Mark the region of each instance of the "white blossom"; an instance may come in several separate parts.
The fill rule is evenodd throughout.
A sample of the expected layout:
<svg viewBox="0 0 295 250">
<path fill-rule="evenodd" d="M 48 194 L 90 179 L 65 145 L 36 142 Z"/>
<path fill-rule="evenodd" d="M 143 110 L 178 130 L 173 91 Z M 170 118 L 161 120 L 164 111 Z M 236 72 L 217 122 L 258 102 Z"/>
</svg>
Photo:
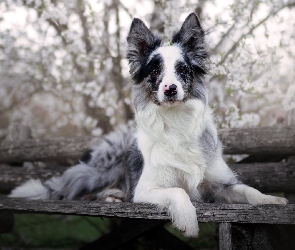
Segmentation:
<svg viewBox="0 0 295 250">
<path fill-rule="evenodd" d="M 133 17 L 138 17 L 144 20 L 148 27 L 153 23 L 156 29 L 155 20 L 150 20 L 155 7 L 164 9 L 157 10 L 159 28 L 163 28 L 164 43 L 169 44 L 172 34 L 179 29 L 185 17 L 199 6 L 202 10 L 200 18 L 207 35 L 206 40 L 210 49 L 210 71 L 206 79 L 210 89 L 210 106 L 214 106 L 217 121 L 221 127 L 235 127 L 269 125 L 274 125 L 279 115 L 295 108 L 295 94 L 294 71 L 295 67 L 294 18 L 294 8 L 284 8 L 286 1 L 273 0 L 257 1 L 239 0 L 221 1 L 193 1 L 160 0 L 156 6 L 154 0 L 142 1 L 81 1 L 84 7 L 83 16 L 86 20 L 87 32 L 83 29 L 81 17 L 78 13 L 79 7 L 77 1 L 54 1 L 46 0 L 10 1 L 0 2 L 1 17 L 0 22 L 0 114 L 7 118 L 7 123 L 19 122 L 31 126 L 35 136 L 43 136 L 52 131 L 56 133 L 64 127 L 73 126 L 80 133 L 102 134 L 105 129 L 99 127 L 102 120 L 114 127 L 126 122 L 124 106 L 131 105 L 131 81 L 127 60 L 124 60 L 126 45 L 126 37 Z M 114 6 L 118 3 L 120 22 L 117 27 Z M 277 11 L 277 13 L 258 26 L 259 21 Z M 267 116 L 274 110 L 278 110 L 271 119 Z M 121 57 L 119 72 L 116 57 Z M 85 33 L 91 48 L 86 46 Z M 0 136 L 4 134 L 0 129 Z M 108 27 L 103 25 L 108 22 Z M 120 74 L 121 78 L 115 78 Z"/>
</svg>

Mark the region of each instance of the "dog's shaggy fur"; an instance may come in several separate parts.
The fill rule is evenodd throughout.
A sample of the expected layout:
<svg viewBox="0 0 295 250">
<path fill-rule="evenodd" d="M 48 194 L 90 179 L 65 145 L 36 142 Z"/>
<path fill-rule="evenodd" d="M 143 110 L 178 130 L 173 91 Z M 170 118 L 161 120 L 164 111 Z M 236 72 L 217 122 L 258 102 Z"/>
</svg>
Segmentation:
<svg viewBox="0 0 295 250">
<path fill-rule="evenodd" d="M 170 45 L 162 46 L 160 38 L 151 32 L 141 20 L 137 19 L 133 20 L 127 40 L 128 44 L 127 57 L 130 67 L 130 72 L 134 82 L 132 92 L 135 111 L 136 128 L 126 126 L 104 137 L 100 144 L 93 148 L 83 156 L 80 163 L 66 171 L 62 176 L 51 178 L 43 184 L 38 180 L 28 182 L 12 191 L 11 197 L 23 197 L 33 199 L 89 199 L 113 201 L 126 200 L 156 204 L 160 207 L 168 207 L 173 225 L 189 237 L 196 237 L 198 233 L 198 224 L 195 208 L 191 201 L 262 204 L 286 204 L 286 199 L 263 194 L 255 189 L 241 183 L 223 160 L 221 143 L 218 138 L 211 110 L 208 106 L 207 86 L 203 79 L 207 71 L 208 52 L 204 38 L 204 32 L 196 15 L 193 13 L 188 16 L 179 32 L 174 35 Z"/>
</svg>

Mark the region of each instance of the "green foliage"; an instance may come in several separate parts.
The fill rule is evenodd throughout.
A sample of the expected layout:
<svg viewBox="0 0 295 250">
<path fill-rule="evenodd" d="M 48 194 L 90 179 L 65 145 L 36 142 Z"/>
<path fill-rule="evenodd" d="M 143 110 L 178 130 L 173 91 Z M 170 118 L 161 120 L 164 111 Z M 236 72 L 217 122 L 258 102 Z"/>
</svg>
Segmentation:
<svg viewBox="0 0 295 250">
<path fill-rule="evenodd" d="M 25 215 L 19 214 L 15 216 L 15 225 L 12 233 L 1 235 L 1 246 L 26 247 L 57 247 L 59 248 L 72 247 L 76 248 L 85 244 L 85 243 L 93 241 L 109 231 L 109 220 L 95 217 L 78 216 L 46 215 L 40 215 L 36 214 L 30 215 Z"/>
<path fill-rule="evenodd" d="M 172 227 L 170 223 L 165 226 L 165 227 L 169 232 L 173 234 L 186 243 L 195 249 L 205 248 L 208 249 L 216 249 L 217 247 L 217 234 L 216 236 L 217 228 L 217 224 L 215 223 L 199 223 L 199 229 L 200 227 L 199 236 L 197 239 L 189 238 L 184 237 L 182 233 L 178 230 Z"/>
<path fill-rule="evenodd" d="M 76 249 L 99 238 L 110 231 L 110 220 L 105 218 L 90 217 L 84 216 L 45 215 L 32 214 L 34 215 L 17 214 L 15 217 L 15 225 L 13 231 L 10 233 L 1 235 L 0 247 L 45 248 L 72 248 Z M 196 239 L 185 238 L 181 232 L 171 226 L 171 223 L 166 223 L 165 229 L 195 249 L 203 248 L 210 249 L 216 249 L 217 245 L 216 236 L 216 223 L 200 223 L 200 236 Z M 143 237 L 130 244 L 136 249 L 141 250 L 149 249 L 147 250 L 156 249 L 146 238 Z"/>
</svg>

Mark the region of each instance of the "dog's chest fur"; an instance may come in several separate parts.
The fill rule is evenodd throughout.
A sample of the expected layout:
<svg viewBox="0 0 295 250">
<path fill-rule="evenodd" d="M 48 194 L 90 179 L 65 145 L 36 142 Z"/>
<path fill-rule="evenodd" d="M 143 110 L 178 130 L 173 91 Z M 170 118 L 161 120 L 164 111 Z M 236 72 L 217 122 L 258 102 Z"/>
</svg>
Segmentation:
<svg viewBox="0 0 295 250">
<path fill-rule="evenodd" d="M 138 127 L 137 136 L 138 146 L 143 155 L 144 160 L 143 179 L 147 175 L 155 181 L 160 187 L 180 187 L 185 189 L 189 194 L 191 189 L 195 191 L 198 185 L 202 180 L 206 165 L 198 140 L 204 129 L 204 120 L 206 120 L 206 107 L 198 100 L 189 100 L 181 105 L 173 106 L 158 106 L 154 104 L 149 105 L 144 111 L 140 111 L 136 113 L 136 119 Z"/>
</svg>

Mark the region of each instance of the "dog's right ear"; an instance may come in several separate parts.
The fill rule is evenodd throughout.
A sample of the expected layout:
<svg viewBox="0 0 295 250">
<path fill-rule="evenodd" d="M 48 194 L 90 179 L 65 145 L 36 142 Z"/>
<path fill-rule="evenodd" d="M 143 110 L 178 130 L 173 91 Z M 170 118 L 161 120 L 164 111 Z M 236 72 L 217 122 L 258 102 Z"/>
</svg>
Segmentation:
<svg viewBox="0 0 295 250">
<path fill-rule="evenodd" d="M 143 64 L 150 54 L 157 48 L 161 45 L 161 39 L 152 33 L 147 27 L 144 22 L 137 18 L 134 18 L 132 22 L 130 30 L 127 39 L 128 46 L 127 53 L 127 59 L 130 65 L 130 73 L 134 76 L 139 68 L 141 64 Z"/>
</svg>

